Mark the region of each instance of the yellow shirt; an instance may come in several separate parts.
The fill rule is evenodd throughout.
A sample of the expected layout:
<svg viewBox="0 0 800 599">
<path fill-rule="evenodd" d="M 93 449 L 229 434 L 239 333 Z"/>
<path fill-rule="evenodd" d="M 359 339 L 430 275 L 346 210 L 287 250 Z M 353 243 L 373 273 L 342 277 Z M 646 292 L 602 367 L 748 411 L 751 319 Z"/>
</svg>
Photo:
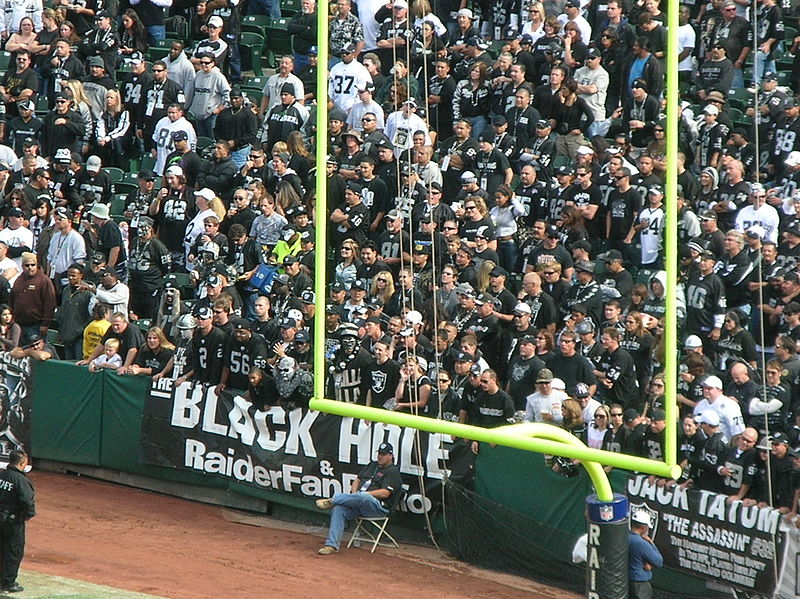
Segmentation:
<svg viewBox="0 0 800 599">
<path fill-rule="evenodd" d="M 83 339 L 83 359 L 87 359 L 92 353 L 97 345 L 98 345 L 110 326 L 110 322 L 107 320 L 94 320 L 88 324 L 84 330 Z"/>
</svg>

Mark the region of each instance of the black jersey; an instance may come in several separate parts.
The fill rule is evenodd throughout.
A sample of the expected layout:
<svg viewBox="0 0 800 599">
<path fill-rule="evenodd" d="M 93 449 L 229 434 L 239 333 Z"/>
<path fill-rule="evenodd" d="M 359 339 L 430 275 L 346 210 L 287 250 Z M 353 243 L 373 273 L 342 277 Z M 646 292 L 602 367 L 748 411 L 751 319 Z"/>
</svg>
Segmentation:
<svg viewBox="0 0 800 599">
<path fill-rule="evenodd" d="M 665 461 L 665 454 L 664 431 L 658 432 L 654 432 L 649 426 L 640 440 L 640 445 L 639 456 L 656 461 Z"/>
<path fill-rule="evenodd" d="M 686 287 L 686 329 L 688 333 L 701 335 L 710 332 L 712 328 L 720 327 L 726 310 L 726 299 L 724 286 L 720 278 L 714 274 L 704 276 L 696 271 L 690 278 Z"/>
<path fill-rule="evenodd" d="M 228 387 L 245 390 L 249 387 L 248 377 L 252 368 L 256 367 L 264 369 L 266 365 L 267 349 L 264 340 L 260 335 L 251 333 L 250 338 L 243 342 L 238 341 L 235 335 L 231 335 L 226 344 L 224 356 L 224 366 L 228 369 L 229 375 L 227 383 Z"/>
<path fill-rule="evenodd" d="M 212 327 L 211 331 L 205 336 L 199 328 L 194 332 L 189 358 L 194 380 L 211 385 L 219 384 L 224 362 L 223 355 L 225 344 L 225 334 L 216 327 Z"/>
<path fill-rule="evenodd" d="M 737 447 L 731 446 L 724 455 L 720 465 L 731 471 L 731 476 L 721 476 L 722 492 L 731 495 L 738 493 L 743 485 L 752 486 L 757 468 L 756 461 L 758 457 L 755 449 L 749 449 L 743 452 Z"/>
</svg>

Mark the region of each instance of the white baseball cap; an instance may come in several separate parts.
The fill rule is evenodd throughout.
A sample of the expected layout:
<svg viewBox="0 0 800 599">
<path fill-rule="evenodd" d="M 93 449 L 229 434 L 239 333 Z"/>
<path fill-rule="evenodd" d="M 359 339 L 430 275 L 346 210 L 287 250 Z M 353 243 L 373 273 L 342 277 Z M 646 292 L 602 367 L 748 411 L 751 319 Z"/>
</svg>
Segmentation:
<svg viewBox="0 0 800 599">
<path fill-rule="evenodd" d="M 631 520 L 634 522 L 651 527 L 651 519 L 649 514 L 644 510 L 638 510 L 632 513 Z"/>
<path fill-rule="evenodd" d="M 712 375 L 705 378 L 701 383 L 701 387 L 707 387 L 722 390 L 723 388 L 722 382 L 719 377 L 715 376 L 716 375 Z"/>
<path fill-rule="evenodd" d="M 699 424 L 707 424 L 713 427 L 719 426 L 720 422 L 719 418 L 719 414 L 713 409 L 707 409 L 695 418 L 695 421 Z"/>
<path fill-rule="evenodd" d="M 691 335 L 686 338 L 684 345 L 685 348 L 695 349 L 701 347 L 702 347 L 702 342 L 700 338 L 696 335 Z"/>
</svg>

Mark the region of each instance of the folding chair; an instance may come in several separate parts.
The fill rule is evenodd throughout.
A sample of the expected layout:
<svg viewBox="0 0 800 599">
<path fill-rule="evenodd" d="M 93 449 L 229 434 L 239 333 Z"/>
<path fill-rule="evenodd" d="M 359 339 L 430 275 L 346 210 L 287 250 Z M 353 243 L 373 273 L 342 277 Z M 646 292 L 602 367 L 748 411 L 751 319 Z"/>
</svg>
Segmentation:
<svg viewBox="0 0 800 599">
<path fill-rule="evenodd" d="M 389 522 L 395 510 L 391 510 L 386 516 L 370 518 L 362 517 L 358 518 L 356 522 L 356 526 L 347 545 L 348 549 L 356 541 L 363 541 L 373 544 L 369 552 L 373 554 L 377 546 L 400 548 L 399 545 L 392 535 L 386 529 Z M 394 505 L 400 506 L 405 497 L 406 493 L 405 489 L 401 488 L 398 492 L 398 496 Z M 381 542 L 384 537 L 388 539 L 388 542 Z"/>
</svg>

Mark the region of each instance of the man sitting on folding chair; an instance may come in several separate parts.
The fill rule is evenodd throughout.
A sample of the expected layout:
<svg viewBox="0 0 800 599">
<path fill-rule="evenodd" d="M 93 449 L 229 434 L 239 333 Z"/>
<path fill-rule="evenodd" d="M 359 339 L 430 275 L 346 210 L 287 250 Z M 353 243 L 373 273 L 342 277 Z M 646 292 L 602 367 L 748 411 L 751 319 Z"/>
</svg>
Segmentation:
<svg viewBox="0 0 800 599">
<path fill-rule="evenodd" d="M 336 493 L 332 498 L 316 500 L 317 507 L 324 510 L 332 509 L 329 533 L 324 546 L 317 552 L 322 555 L 332 554 L 338 551 L 347 522 L 360 518 L 379 518 L 388 516 L 396 499 L 402 491 L 402 483 L 400 471 L 393 461 L 393 446 L 385 441 L 378 448 L 377 460 L 371 461 L 352 484 L 350 493 Z"/>
</svg>

